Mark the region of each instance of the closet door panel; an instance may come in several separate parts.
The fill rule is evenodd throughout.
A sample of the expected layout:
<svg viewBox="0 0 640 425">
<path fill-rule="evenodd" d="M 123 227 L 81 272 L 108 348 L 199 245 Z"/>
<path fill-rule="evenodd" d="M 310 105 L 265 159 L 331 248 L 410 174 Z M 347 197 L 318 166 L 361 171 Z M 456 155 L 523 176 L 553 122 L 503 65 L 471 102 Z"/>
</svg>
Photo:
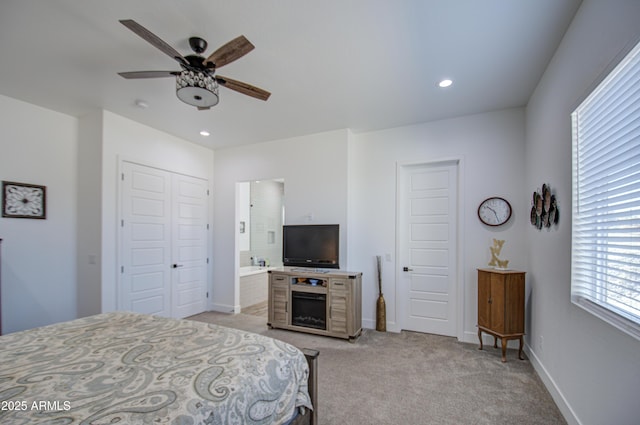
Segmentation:
<svg viewBox="0 0 640 425">
<path fill-rule="evenodd" d="M 171 271 L 168 266 L 171 254 L 171 176 L 168 172 L 123 161 L 121 188 L 121 228 L 122 232 L 121 245 L 121 277 L 119 289 L 119 309 L 171 317 Z"/>
<path fill-rule="evenodd" d="M 190 316 L 205 311 L 206 307 L 207 253 L 207 181 L 192 177 L 175 174 L 172 178 L 173 231 L 172 254 L 174 266 L 172 283 L 173 316 L 179 318 Z"/>
</svg>

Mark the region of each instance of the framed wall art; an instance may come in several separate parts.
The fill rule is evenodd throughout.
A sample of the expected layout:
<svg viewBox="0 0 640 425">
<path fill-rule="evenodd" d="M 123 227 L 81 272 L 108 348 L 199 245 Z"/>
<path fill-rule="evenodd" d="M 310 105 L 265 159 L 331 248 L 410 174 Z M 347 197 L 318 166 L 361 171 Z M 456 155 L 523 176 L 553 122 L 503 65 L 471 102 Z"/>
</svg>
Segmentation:
<svg viewBox="0 0 640 425">
<path fill-rule="evenodd" d="M 2 217 L 11 218 L 21 218 L 46 219 L 46 186 L 6 181 L 2 181 Z"/>
</svg>

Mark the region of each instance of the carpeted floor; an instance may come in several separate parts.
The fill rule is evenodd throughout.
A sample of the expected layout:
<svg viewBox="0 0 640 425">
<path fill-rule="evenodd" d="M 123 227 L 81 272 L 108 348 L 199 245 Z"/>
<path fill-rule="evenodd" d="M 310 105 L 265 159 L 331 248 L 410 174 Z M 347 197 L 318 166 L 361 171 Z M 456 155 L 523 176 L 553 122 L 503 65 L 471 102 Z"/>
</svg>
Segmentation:
<svg viewBox="0 0 640 425">
<path fill-rule="evenodd" d="M 320 425 L 429 424 L 538 424 L 543 425 L 562 424 L 566 422 L 528 360 L 518 360 L 515 350 L 508 350 L 506 363 L 502 363 L 500 349 L 485 346 L 485 350 L 479 352 L 477 345 L 457 342 L 455 338 L 410 332 L 384 333 L 366 329 L 354 344 L 344 340 L 282 330 L 268 329 L 264 312 L 257 308 L 255 314 L 231 314 L 208 312 L 188 318 L 246 330 L 279 339 L 301 348 L 305 347 L 319 350 L 318 409 Z"/>
</svg>

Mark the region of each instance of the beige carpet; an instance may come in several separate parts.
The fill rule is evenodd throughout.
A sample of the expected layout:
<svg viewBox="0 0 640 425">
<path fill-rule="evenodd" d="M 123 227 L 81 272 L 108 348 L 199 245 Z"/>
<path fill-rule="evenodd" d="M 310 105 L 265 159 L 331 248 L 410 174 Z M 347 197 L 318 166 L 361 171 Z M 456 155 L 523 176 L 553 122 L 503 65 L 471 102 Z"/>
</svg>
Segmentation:
<svg viewBox="0 0 640 425">
<path fill-rule="evenodd" d="M 516 350 L 507 351 L 507 363 L 502 363 L 500 349 L 485 346 L 485 350 L 479 352 L 477 345 L 460 343 L 454 338 L 409 332 L 395 333 L 364 330 L 363 334 L 354 344 L 344 340 L 288 331 L 267 329 L 265 315 L 231 314 L 209 312 L 194 316 L 190 319 L 242 329 L 276 338 L 300 347 L 319 349 L 319 393 L 318 412 L 320 425 L 407 424 L 566 424 L 560 412 L 530 364 L 528 360 L 518 360 Z"/>
</svg>

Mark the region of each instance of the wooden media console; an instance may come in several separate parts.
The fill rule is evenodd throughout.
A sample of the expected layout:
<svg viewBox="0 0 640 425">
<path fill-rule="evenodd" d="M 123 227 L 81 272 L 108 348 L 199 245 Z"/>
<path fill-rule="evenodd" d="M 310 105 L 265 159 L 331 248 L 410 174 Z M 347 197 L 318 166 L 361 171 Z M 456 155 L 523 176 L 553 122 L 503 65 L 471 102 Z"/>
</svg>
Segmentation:
<svg viewBox="0 0 640 425">
<path fill-rule="evenodd" d="M 268 327 L 278 328 L 354 340 L 362 333 L 362 273 L 341 271 L 316 271 L 312 269 L 307 270 L 300 268 L 285 268 L 285 270 L 269 270 L 268 311 Z"/>
</svg>

